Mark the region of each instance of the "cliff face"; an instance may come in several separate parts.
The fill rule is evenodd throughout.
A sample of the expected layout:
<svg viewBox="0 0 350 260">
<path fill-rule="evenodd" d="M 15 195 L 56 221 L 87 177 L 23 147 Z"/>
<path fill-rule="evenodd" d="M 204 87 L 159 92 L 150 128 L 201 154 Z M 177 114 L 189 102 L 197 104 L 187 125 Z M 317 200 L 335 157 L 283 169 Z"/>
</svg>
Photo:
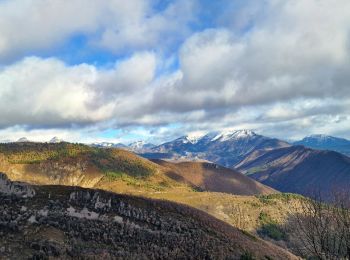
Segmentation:
<svg viewBox="0 0 350 260">
<path fill-rule="evenodd" d="M 246 235 L 240 231 L 200 211 L 174 203 L 146 199 L 123 195 L 118 195 L 98 190 L 91 190 L 75 187 L 51 186 L 31 186 L 11 182 L 1 175 L 0 197 L 0 253 L 4 258 L 21 259 L 33 258 L 38 259 L 52 258 L 69 259 L 83 258 L 88 259 L 102 258 L 107 259 L 177 259 L 181 258 L 204 259 L 239 259 L 248 252 L 253 254 L 260 259 L 267 257 L 274 259 L 294 259 L 293 255 L 277 247 Z M 24 192 L 15 192 L 19 190 Z"/>
<path fill-rule="evenodd" d="M 24 198 L 31 198 L 35 196 L 35 190 L 30 186 L 26 184 L 18 182 L 14 182 L 10 181 L 4 173 L 0 173 L 0 192 L 4 195 L 11 195 Z"/>
<path fill-rule="evenodd" d="M 43 185 L 47 184 L 60 185 L 66 185 L 88 187 L 94 187 L 104 176 L 100 170 L 89 162 L 87 157 L 82 156 L 70 157 L 59 159 L 48 159 L 33 163 L 21 162 L 12 162 L 4 153 L 0 153 L 0 171 L 6 172 L 6 173 L 11 180 L 24 181 L 29 183 Z"/>
</svg>

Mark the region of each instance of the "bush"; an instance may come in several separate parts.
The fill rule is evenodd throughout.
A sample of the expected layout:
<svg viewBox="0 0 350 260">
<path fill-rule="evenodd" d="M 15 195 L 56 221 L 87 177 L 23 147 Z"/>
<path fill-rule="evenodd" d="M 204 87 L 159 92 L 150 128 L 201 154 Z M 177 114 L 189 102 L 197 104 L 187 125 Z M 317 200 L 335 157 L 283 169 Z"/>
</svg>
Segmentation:
<svg viewBox="0 0 350 260">
<path fill-rule="evenodd" d="M 241 254 L 240 260 L 252 260 L 256 259 L 252 253 L 247 251 L 242 255 Z"/>
<path fill-rule="evenodd" d="M 266 236 L 270 238 L 278 241 L 287 239 L 287 235 L 286 233 L 279 224 L 270 217 L 267 213 L 263 212 L 261 212 L 259 216 L 259 219 L 262 224 L 260 229 L 258 230 L 258 234 L 261 236 Z"/>
<path fill-rule="evenodd" d="M 263 224 L 262 227 L 258 231 L 259 235 L 266 236 L 277 241 L 284 240 L 288 239 L 287 238 L 286 234 L 282 228 L 278 225 L 274 223 Z"/>
</svg>

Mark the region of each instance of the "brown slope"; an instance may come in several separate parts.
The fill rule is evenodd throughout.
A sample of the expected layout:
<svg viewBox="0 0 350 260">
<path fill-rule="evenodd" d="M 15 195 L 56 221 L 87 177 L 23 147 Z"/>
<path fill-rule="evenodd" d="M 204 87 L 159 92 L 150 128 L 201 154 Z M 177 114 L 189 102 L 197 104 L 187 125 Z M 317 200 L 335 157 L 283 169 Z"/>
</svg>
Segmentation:
<svg viewBox="0 0 350 260">
<path fill-rule="evenodd" d="M 0 190 L 1 232 L 0 243 L 2 247 L 2 256 L 6 259 L 51 259 L 55 258 L 64 259 L 111 259 L 240 259 L 244 256 L 250 255 L 257 259 L 298 259 L 293 255 L 278 247 L 246 234 L 235 228 L 201 211 L 179 204 L 110 193 L 105 191 L 63 186 L 39 186 L 29 187 L 24 184 L 13 183 L 7 180 L 5 175 L 0 174 Z M 31 196 L 24 196 L 29 189 Z"/>
<path fill-rule="evenodd" d="M 237 165 L 237 169 L 259 181 L 283 192 L 291 192 L 306 195 L 310 195 L 316 192 L 326 197 L 335 190 L 346 189 L 350 186 L 350 158 L 336 152 L 328 151 L 322 151 L 314 150 L 300 146 L 292 146 L 294 147 L 283 148 L 265 152 L 258 154 L 253 154 Z"/>
<path fill-rule="evenodd" d="M 160 160 L 152 160 L 167 169 L 165 171 L 167 176 L 179 182 L 183 182 L 203 191 L 221 192 L 239 195 L 253 195 L 277 193 L 277 191 L 258 182 L 238 172 L 212 163 L 204 162 L 180 162 L 176 163 Z"/>
</svg>

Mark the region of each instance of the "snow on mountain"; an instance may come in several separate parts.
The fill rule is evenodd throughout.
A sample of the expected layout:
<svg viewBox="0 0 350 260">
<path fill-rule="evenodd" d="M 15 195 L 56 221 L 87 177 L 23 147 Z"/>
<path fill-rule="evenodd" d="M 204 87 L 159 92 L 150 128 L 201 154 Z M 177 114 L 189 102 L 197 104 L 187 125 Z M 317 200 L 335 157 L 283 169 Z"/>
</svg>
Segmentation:
<svg viewBox="0 0 350 260">
<path fill-rule="evenodd" d="M 152 147 L 153 149 L 154 145 L 146 142 L 144 141 L 136 141 L 138 142 L 129 143 L 131 144 L 127 145 L 120 143 L 104 142 L 94 143 L 90 145 L 94 147 L 105 148 L 120 148 L 124 149 L 137 153 L 143 153 L 149 151 Z"/>
<path fill-rule="evenodd" d="M 121 143 L 104 142 L 97 142 L 90 145 L 94 147 L 107 148 L 126 148 L 127 146 Z"/>
<path fill-rule="evenodd" d="M 31 142 L 25 137 L 23 137 L 19 139 L 18 138 L 17 142 Z"/>
<path fill-rule="evenodd" d="M 51 143 L 59 143 L 63 142 L 63 140 L 55 136 L 56 137 L 54 137 L 48 142 Z"/>
<path fill-rule="evenodd" d="M 255 150 L 264 149 L 271 149 L 288 146 L 288 143 L 275 139 L 259 135 L 250 130 L 236 130 L 232 131 L 211 132 L 204 135 L 185 136 L 152 148 L 152 152 L 149 157 L 157 155 L 157 159 L 161 157 L 160 154 L 164 154 L 165 157 L 172 153 L 173 158 L 190 158 L 188 159 L 197 158 L 214 162 L 227 167 L 231 167 L 243 159 L 248 154 Z"/>
<path fill-rule="evenodd" d="M 233 131 L 225 131 L 221 132 L 212 139 L 212 141 L 218 141 L 223 142 L 234 139 L 241 139 L 248 138 L 252 137 L 257 136 L 253 131 L 249 130 L 237 130 Z"/>
<path fill-rule="evenodd" d="M 155 146 L 154 144 L 148 143 L 144 141 L 138 141 L 131 143 L 128 145 L 128 149 L 134 152 L 146 152 Z"/>
<path fill-rule="evenodd" d="M 331 150 L 339 152 L 348 155 L 350 155 L 350 141 L 346 139 L 330 136 L 329 135 L 315 134 L 316 135 L 311 135 L 306 137 L 299 141 L 293 143 L 296 145 L 302 145 L 310 148 L 322 150 Z"/>
<path fill-rule="evenodd" d="M 253 137 L 258 135 L 253 132 L 254 131 L 248 130 L 231 130 L 229 131 L 218 131 L 206 133 L 205 134 L 201 133 L 193 133 L 186 136 L 184 136 L 178 139 L 179 140 L 183 140 L 181 141 L 185 144 L 189 143 L 192 144 L 196 144 L 204 141 L 207 142 L 214 142 L 218 141 L 223 142 L 230 140 L 239 139 L 243 139 Z"/>
<path fill-rule="evenodd" d="M 192 133 L 188 135 L 184 137 L 184 138 L 183 142 L 186 143 L 196 144 L 197 143 L 206 135 L 202 133 Z"/>
</svg>

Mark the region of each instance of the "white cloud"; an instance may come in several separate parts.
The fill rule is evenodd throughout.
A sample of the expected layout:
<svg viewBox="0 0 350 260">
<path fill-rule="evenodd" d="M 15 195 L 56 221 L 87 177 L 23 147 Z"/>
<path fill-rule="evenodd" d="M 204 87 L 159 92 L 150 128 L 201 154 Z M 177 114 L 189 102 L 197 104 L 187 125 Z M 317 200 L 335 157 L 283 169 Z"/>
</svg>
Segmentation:
<svg viewBox="0 0 350 260">
<path fill-rule="evenodd" d="M 137 53 L 129 59 L 120 62 L 110 69 L 98 69 L 91 65 L 83 64 L 75 66 L 68 66 L 56 58 L 44 59 L 33 57 L 27 58 L 15 64 L 6 67 L 0 70 L 0 116 L 0 126 L 7 127 L 14 125 L 26 125 L 39 128 L 44 127 L 67 126 L 74 124 L 91 124 L 109 120 L 118 114 L 122 114 L 124 110 L 119 103 L 119 99 L 124 99 L 125 95 L 130 95 L 133 91 L 142 90 L 153 79 L 155 71 L 155 56 L 151 53 Z M 133 103 L 128 105 L 132 107 Z"/>
<path fill-rule="evenodd" d="M 0 61 L 16 58 L 34 51 L 48 50 L 61 45 L 70 37 L 76 34 L 81 34 L 86 36 L 91 44 L 106 48 L 115 52 L 137 50 L 155 47 L 161 41 L 165 44 L 170 44 L 187 31 L 187 22 L 192 19 L 192 11 L 194 4 L 192 0 L 180 0 L 168 5 L 165 10 L 154 10 L 155 1 L 149 0 L 109 0 L 105 1 L 95 0 L 72 0 L 68 1 L 54 0 L 6 0 L 0 2 Z"/>
<path fill-rule="evenodd" d="M 343 0 L 332 2 L 327 0 L 291 1 L 270 0 L 265 2 L 263 13 L 258 15 L 248 30 L 242 34 L 236 27 L 205 30 L 190 37 L 183 46 L 180 55 L 180 77 L 170 86 L 160 87 L 154 97 L 154 109 L 174 112 L 180 114 L 185 112 L 204 111 L 206 115 L 201 120 L 212 120 L 213 116 L 222 118 L 245 107 L 257 111 L 261 118 L 277 123 L 294 119 L 315 116 L 344 114 L 348 112 L 346 108 L 350 98 L 349 76 L 350 64 L 350 2 Z M 253 124 L 256 120 L 260 118 L 251 118 Z"/>
</svg>

